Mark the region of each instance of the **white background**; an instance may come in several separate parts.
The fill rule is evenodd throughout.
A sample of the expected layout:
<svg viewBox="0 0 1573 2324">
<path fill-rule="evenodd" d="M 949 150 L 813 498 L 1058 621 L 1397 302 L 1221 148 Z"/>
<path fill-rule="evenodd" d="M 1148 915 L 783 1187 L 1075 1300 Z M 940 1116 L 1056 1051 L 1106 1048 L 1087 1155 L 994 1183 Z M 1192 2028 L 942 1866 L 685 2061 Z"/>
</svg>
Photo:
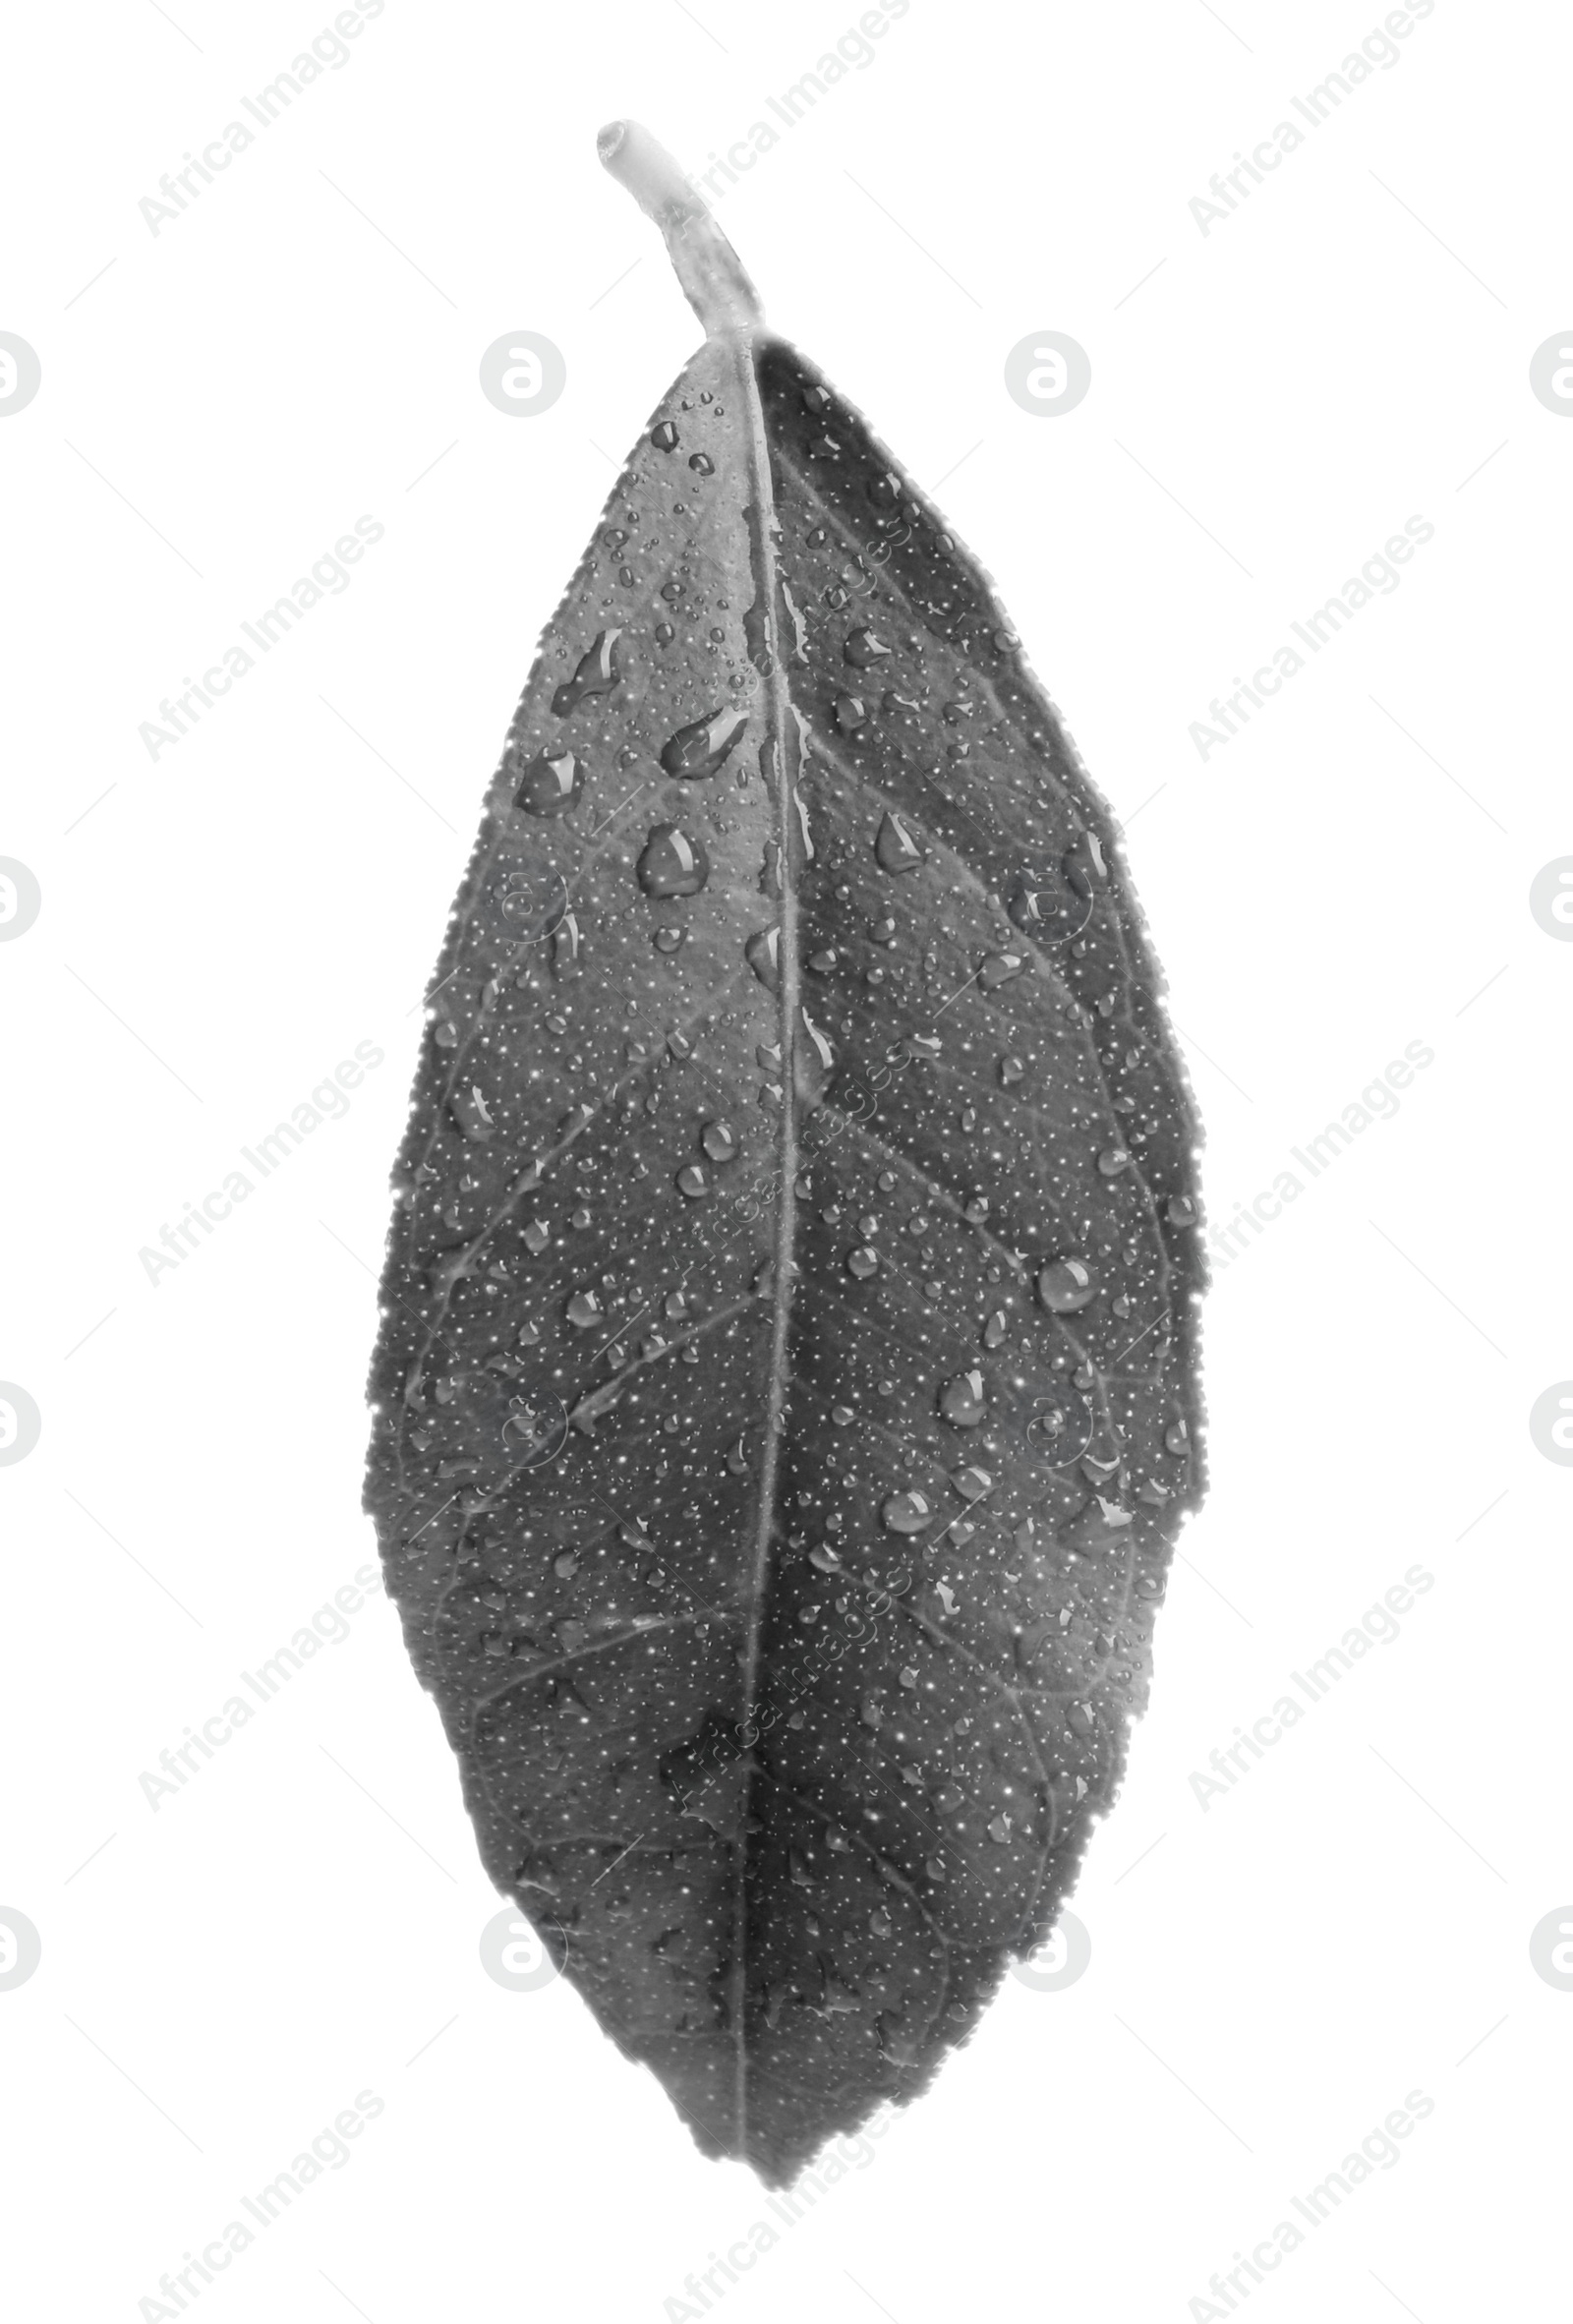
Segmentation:
<svg viewBox="0 0 1573 2324">
<path fill-rule="evenodd" d="M 1530 1405 L 1573 1370 L 1567 1221 L 1569 947 L 1532 919 L 1531 879 L 1573 846 L 1566 747 L 1568 421 L 1530 394 L 1532 353 L 1573 322 L 1566 269 L 1565 15 L 1445 0 L 1270 179 L 1203 236 L 1188 205 L 1382 21 L 1378 0 L 1294 10 L 1254 0 L 1022 10 L 920 0 L 718 206 L 779 327 L 827 367 L 985 562 L 1128 838 L 1204 1117 L 1212 1218 L 1254 1195 L 1412 1040 L 1435 1062 L 1215 1283 L 1204 1334 L 1213 1485 L 1176 1566 L 1128 1781 L 1075 1896 L 1092 1964 L 1060 1993 L 1013 1981 L 933 2089 L 711 2309 L 735 2319 L 1178 2318 L 1414 2089 L 1434 2111 L 1245 2306 L 1268 2319 L 1528 2316 L 1561 2240 L 1573 1998 L 1532 1967 L 1530 1931 L 1573 1896 L 1564 1756 L 1570 1475 L 1531 1443 Z M 11 2312 L 126 2319 L 363 2089 L 384 2112 L 192 2308 L 224 2320 L 682 2315 L 683 2280 L 771 2213 L 748 2173 L 700 2161 L 654 2081 L 618 2060 L 566 1984 L 511 1994 L 483 1973 L 477 1939 L 500 1904 L 478 1869 L 449 1753 L 381 1597 L 156 1813 L 138 1781 L 374 1554 L 359 1500 L 377 1268 L 428 974 L 518 684 L 625 449 L 697 336 L 652 229 L 595 162 L 597 125 L 626 111 L 701 169 L 856 22 L 845 5 L 611 0 L 578 12 L 396 1 L 202 198 L 153 236 L 137 204 L 330 22 L 330 7 L 88 4 L 12 19 L 2 168 L 11 232 L 0 320 L 39 352 L 41 392 L 2 427 L 8 691 L 0 845 L 42 884 L 37 925 L 1 951 L 11 1112 L 1 1368 L 42 1411 L 38 1448 L 4 1472 L 6 1904 L 40 1929 L 42 1965 L 0 2001 Z M 156 1287 L 137 1254 L 364 1039 L 386 1055 L 334 1120 Z M 137 730 L 365 513 L 386 532 L 334 595 L 155 763 Z M 1202 760 L 1187 730 L 1415 514 L 1435 538 L 1237 737 Z M 1204 1812 L 1189 1779 L 1417 1562 L 1434 1586 L 1296 1729 Z M 478 390 L 482 350 L 523 328 L 562 348 L 568 386 L 549 413 L 504 417 Z M 1007 352 L 1048 327 L 1085 345 L 1094 381 L 1076 413 L 1027 414 L 1004 393 Z"/>
</svg>

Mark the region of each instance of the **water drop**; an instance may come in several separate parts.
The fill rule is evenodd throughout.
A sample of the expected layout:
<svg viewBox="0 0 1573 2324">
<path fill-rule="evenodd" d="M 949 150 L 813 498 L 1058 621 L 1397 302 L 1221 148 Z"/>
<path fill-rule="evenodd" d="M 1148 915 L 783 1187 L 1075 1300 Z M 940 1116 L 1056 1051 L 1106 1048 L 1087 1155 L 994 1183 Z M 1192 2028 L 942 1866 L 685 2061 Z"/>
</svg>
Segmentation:
<svg viewBox="0 0 1573 2324">
<path fill-rule="evenodd" d="M 1170 1424 L 1164 1434 L 1164 1443 L 1167 1450 L 1173 1455 L 1182 1455 L 1189 1450 L 1189 1429 L 1186 1422 L 1182 1419 Z"/>
<path fill-rule="evenodd" d="M 1062 1257 L 1051 1261 L 1042 1268 L 1037 1279 L 1037 1293 L 1044 1307 L 1053 1313 L 1062 1314 L 1074 1313 L 1086 1307 L 1096 1294 L 1097 1284 L 1090 1269 L 1084 1261 L 1076 1257 Z"/>
<path fill-rule="evenodd" d="M 552 1239 L 550 1230 L 542 1220 L 536 1219 L 523 1229 L 522 1240 L 527 1249 L 534 1255 L 538 1255 L 548 1248 Z"/>
<path fill-rule="evenodd" d="M 669 774 L 684 780 L 704 780 L 717 774 L 748 725 L 748 712 L 734 707 L 725 707 L 675 732 L 661 751 L 661 764 Z"/>
<path fill-rule="evenodd" d="M 1011 1086 L 1020 1082 L 1024 1077 L 1025 1068 L 1023 1061 L 1017 1055 L 1008 1055 L 999 1062 L 999 1077 L 1002 1085 Z"/>
<path fill-rule="evenodd" d="M 866 704 L 858 697 L 844 694 L 837 697 L 833 713 L 838 729 L 845 734 L 853 734 L 866 723 L 868 715 Z"/>
<path fill-rule="evenodd" d="M 689 469 L 702 476 L 708 476 L 714 473 L 714 463 L 708 454 L 701 451 L 691 455 L 688 461 Z"/>
<path fill-rule="evenodd" d="M 780 929 L 772 928 L 755 932 L 744 945 L 744 958 L 761 983 L 773 993 L 779 990 L 780 977 L 779 951 Z"/>
<path fill-rule="evenodd" d="M 732 1159 L 738 1150 L 735 1133 L 728 1122 L 717 1120 L 706 1124 L 701 1134 L 701 1142 L 705 1152 L 713 1161 L 724 1162 Z"/>
<path fill-rule="evenodd" d="M 856 1417 L 853 1409 L 843 1404 L 833 1405 L 831 1415 L 833 1424 L 839 1427 L 844 1427 L 851 1424 Z"/>
<path fill-rule="evenodd" d="M 603 1310 L 597 1295 L 592 1290 L 580 1290 L 572 1295 L 566 1306 L 567 1320 L 579 1329 L 588 1329 L 603 1320 Z"/>
<path fill-rule="evenodd" d="M 984 1324 L 982 1336 L 985 1347 L 991 1350 L 998 1348 L 1007 1337 L 1007 1319 L 1003 1310 L 992 1311 Z"/>
<path fill-rule="evenodd" d="M 1116 1146 L 1102 1151 L 1097 1158 L 1097 1167 L 1101 1175 L 1111 1179 L 1132 1164 L 1133 1158 L 1130 1152 L 1124 1148 Z"/>
<path fill-rule="evenodd" d="M 845 640 L 844 655 L 847 663 L 859 668 L 866 668 L 889 657 L 891 650 L 871 629 L 860 627 L 851 631 Z"/>
<path fill-rule="evenodd" d="M 1197 1215 L 1194 1203 L 1187 1196 L 1173 1196 L 1166 1205 L 1166 1216 L 1169 1222 L 1178 1227 L 1188 1227 L 1194 1224 Z"/>
<path fill-rule="evenodd" d="M 463 1088 L 450 1102 L 450 1110 L 456 1123 L 467 1138 L 477 1142 L 489 1142 L 495 1133 L 496 1126 L 484 1087 L 478 1081 Z"/>
<path fill-rule="evenodd" d="M 653 446 L 665 452 L 669 452 L 676 448 L 679 440 L 676 427 L 670 421 L 662 421 L 651 432 L 650 440 Z"/>
<path fill-rule="evenodd" d="M 920 1492 L 914 1490 L 898 1493 L 887 1498 L 881 1506 L 881 1519 L 887 1530 L 902 1535 L 913 1535 L 925 1530 L 932 1520 L 933 1511 L 927 1498 Z"/>
<path fill-rule="evenodd" d="M 668 956 L 675 954 L 685 941 L 687 933 L 686 928 L 667 926 L 654 931 L 652 941 L 655 949 L 660 953 Z"/>
<path fill-rule="evenodd" d="M 579 762 L 571 751 L 559 749 L 539 754 L 525 766 L 520 776 L 514 797 L 514 805 L 530 815 L 553 818 L 566 814 L 577 802 L 583 788 L 584 777 Z"/>
<path fill-rule="evenodd" d="M 636 875 L 645 894 L 658 898 L 686 897 L 699 893 L 708 881 L 710 870 L 708 854 L 702 841 L 671 823 L 653 826 L 637 862 Z"/>
<path fill-rule="evenodd" d="M 601 631 L 580 661 L 571 678 L 558 687 L 553 697 L 553 711 L 558 718 L 568 716 L 584 698 L 609 694 L 616 685 L 621 677 L 614 649 L 621 630 L 614 628 Z"/>
<path fill-rule="evenodd" d="M 675 1182 L 680 1192 L 690 1199 L 698 1199 L 708 1196 L 712 1191 L 701 1167 L 696 1164 L 688 1164 L 677 1172 Z"/>
<path fill-rule="evenodd" d="M 866 1280 L 878 1271 L 879 1259 L 877 1251 L 870 1247 L 865 1246 L 854 1249 L 845 1260 L 847 1271 L 860 1280 Z"/>
<path fill-rule="evenodd" d="M 883 869 L 891 873 L 902 873 L 916 869 L 925 859 L 924 852 L 901 819 L 891 812 L 886 812 L 876 834 L 874 849 L 876 860 Z"/>
<path fill-rule="evenodd" d="M 987 1418 L 983 1376 L 980 1370 L 974 1369 L 951 1379 L 941 1390 L 939 1404 L 940 1413 L 952 1424 L 961 1427 L 975 1427 Z"/>
<path fill-rule="evenodd" d="M 982 991 L 992 991 L 1023 974 L 1028 964 L 1025 957 L 1014 954 L 986 956 L 979 969 L 977 980 Z"/>
<path fill-rule="evenodd" d="M 990 1473 L 976 1466 L 968 1465 L 951 1475 L 950 1482 L 962 1498 L 971 1503 L 983 1498 L 992 1490 L 993 1479 Z"/>
</svg>

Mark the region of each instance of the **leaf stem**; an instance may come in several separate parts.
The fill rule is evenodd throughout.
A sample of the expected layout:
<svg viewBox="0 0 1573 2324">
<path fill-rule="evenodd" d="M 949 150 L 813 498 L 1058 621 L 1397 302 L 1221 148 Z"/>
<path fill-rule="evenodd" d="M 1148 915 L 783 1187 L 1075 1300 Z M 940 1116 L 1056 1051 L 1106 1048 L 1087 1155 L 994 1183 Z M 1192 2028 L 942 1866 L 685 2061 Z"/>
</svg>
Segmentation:
<svg viewBox="0 0 1573 2324">
<path fill-rule="evenodd" d="M 673 158 L 640 123 L 616 120 L 601 130 L 597 142 L 600 160 L 661 229 L 681 287 L 710 336 L 759 325 L 765 320 L 757 292 L 702 197 L 697 193 Z"/>
</svg>

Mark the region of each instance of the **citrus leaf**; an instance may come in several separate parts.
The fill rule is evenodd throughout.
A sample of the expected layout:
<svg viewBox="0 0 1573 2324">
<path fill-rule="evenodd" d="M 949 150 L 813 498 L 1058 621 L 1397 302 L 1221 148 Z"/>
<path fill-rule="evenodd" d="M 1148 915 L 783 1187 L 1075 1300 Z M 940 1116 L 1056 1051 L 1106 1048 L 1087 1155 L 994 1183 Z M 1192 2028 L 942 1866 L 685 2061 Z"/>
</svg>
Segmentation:
<svg viewBox="0 0 1573 2324">
<path fill-rule="evenodd" d="M 981 571 L 862 420 L 763 319 L 721 232 L 645 132 L 617 124 L 602 155 L 658 221 L 709 336 L 652 416 L 551 625 L 512 723 L 433 986 L 383 1285 L 367 1498 L 419 1676 L 440 1705 L 489 1874 L 527 1912 L 618 2048 L 656 2072 L 707 2154 L 739 2157 L 775 2185 L 882 2102 L 910 2099 L 974 2024 L 1008 1964 L 1046 1937 L 1121 1773 L 1176 1527 L 1198 1497 L 1196 1127 L 1115 833 Z"/>
</svg>

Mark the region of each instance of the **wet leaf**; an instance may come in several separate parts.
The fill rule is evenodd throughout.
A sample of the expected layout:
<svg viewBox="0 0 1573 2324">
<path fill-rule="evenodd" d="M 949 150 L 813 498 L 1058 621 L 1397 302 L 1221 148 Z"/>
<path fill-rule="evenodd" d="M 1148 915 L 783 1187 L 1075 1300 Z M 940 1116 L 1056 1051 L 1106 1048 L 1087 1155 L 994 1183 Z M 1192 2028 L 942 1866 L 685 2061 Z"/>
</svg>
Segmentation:
<svg viewBox="0 0 1573 2324">
<path fill-rule="evenodd" d="M 609 164 L 657 218 L 709 336 L 648 423 L 551 625 L 513 721 L 435 978 L 384 1281 L 368 1494 L 416 1668 L 440 1705 L 489 1874 L 530 1913 L 549 1903 L 563 1969 L 623 2052 L 658 2074 L 706 2153 L 740 2157 L 777 2184 L 883 2101 L 910 2099 L 974 2024 L 1009 1962 L 1045 1938 L 1120 1777 L 1176 1527 L 1198 1498 L 1196 1125 L 1159 1000 L 1158 975 L 1111 825 L 983 574 L 851 407 L 764 323 L 736 260 L 661 150 L 626 125 L 602 139 Z"/>
</svg>

